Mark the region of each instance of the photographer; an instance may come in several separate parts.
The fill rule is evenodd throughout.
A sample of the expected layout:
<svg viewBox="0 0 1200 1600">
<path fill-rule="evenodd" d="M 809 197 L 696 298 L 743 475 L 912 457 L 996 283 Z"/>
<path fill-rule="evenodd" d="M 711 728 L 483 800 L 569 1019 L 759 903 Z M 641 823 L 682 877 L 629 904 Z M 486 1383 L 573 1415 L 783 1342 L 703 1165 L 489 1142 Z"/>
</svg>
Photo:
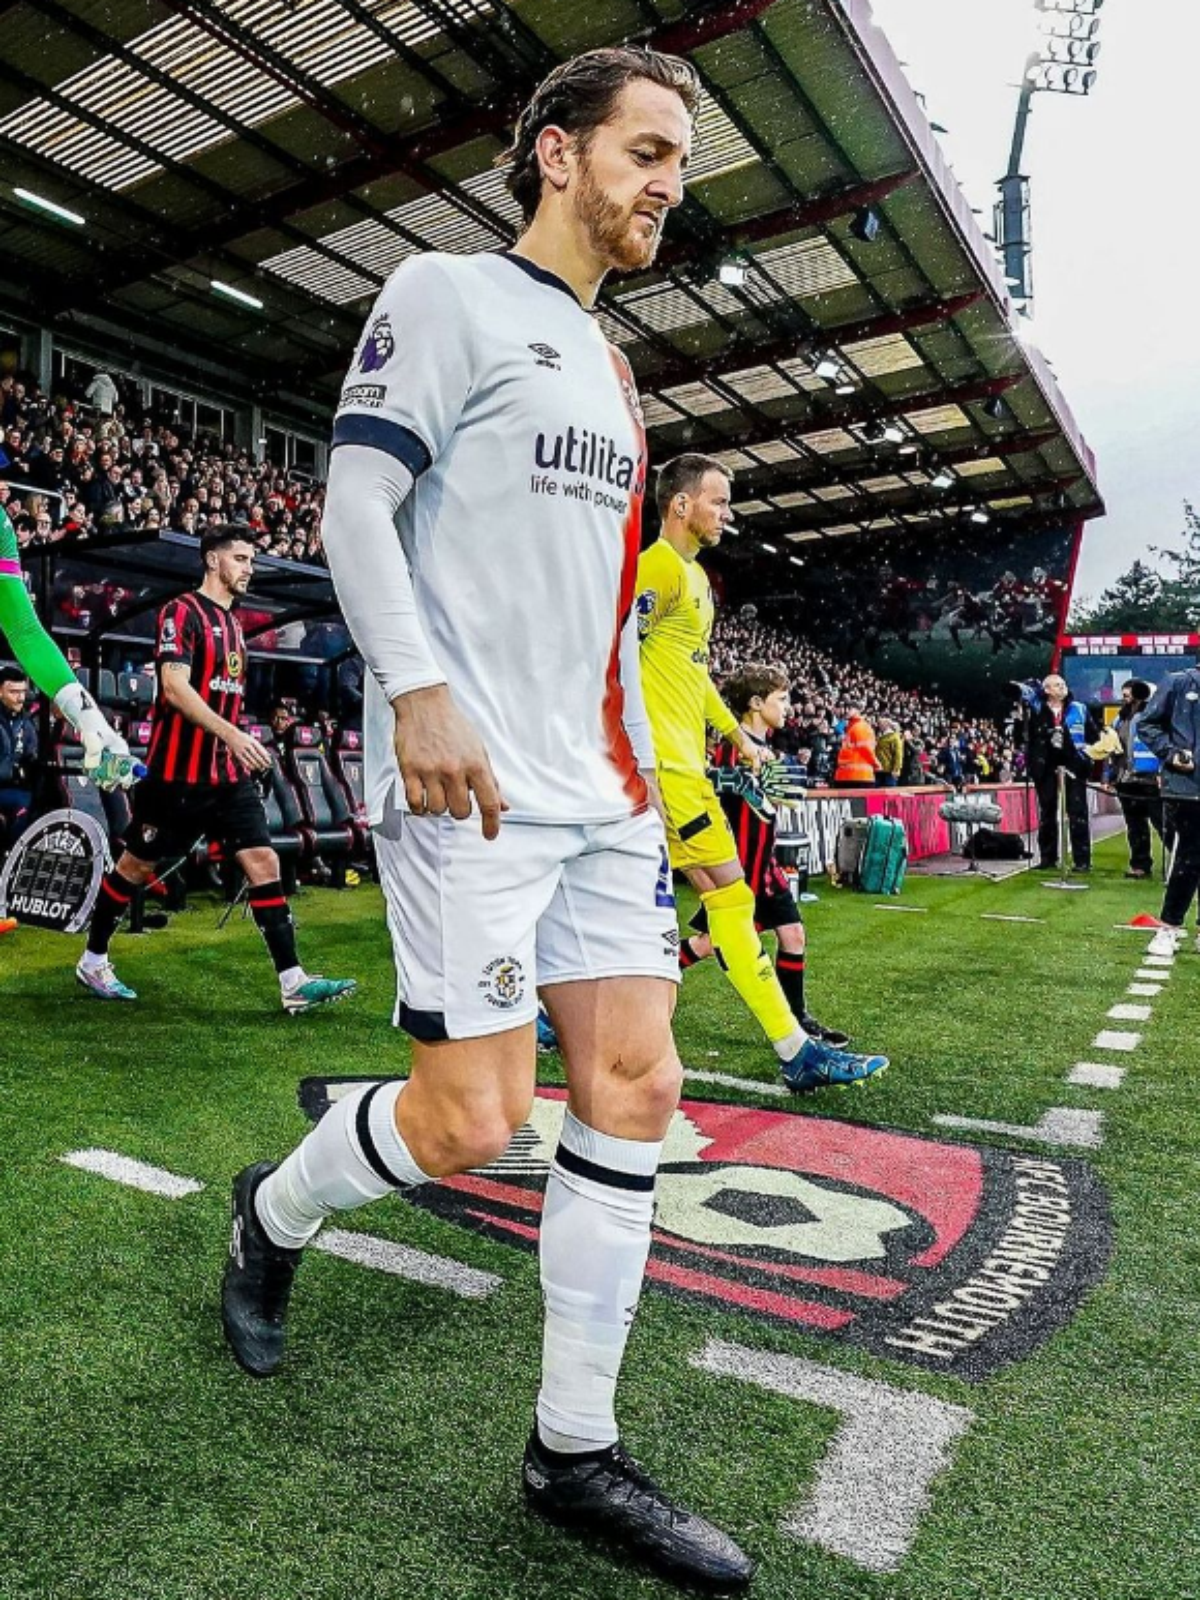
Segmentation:
<svg viewBox="0 0 1200 1600">
<path fill-rule="evenodd" d="M 1155 954 L 1173 954 L 1180 941 L 1188 908 L 1200 887 L 1200 774 L 1196 768 L 1200 749 L 1200 670 L 1194 668 L 1165 678 L 1138 722 L 1138 733 L 1149 750 L 1160 760 L 1162 768 L 1162 791 L 1176 835 L 1175 854 L 1161 913 L 1162 926 L 1149 947 Z"/>
<path fill-rule="evenodd" d="M 1122 685 L 1122 703 L 1113 727 L 1121 746 L 1120 753 L 1113 757 L 1111 779 L 1126 822 L 1130 864 L 1125 876 L 1134 879 L 1149 879 L 1153 869 L 1151 827 L 1162 838 L 1164 834 L 1164 806 L 1159 784 L 1159 761 L 1141 737 L 1141 720 L 1154 691 L 1152 685 L 1140 679 L 1130 679 Z"/>
<path fill-rule="evenodd" d="M 1028 773 L 1035 790 L 1039 817 L 1037 870 L 1053 870 L 1059 866 L 1058 788 L 1060 768 L 1065 774 L 1064 786 L 1072 863 L 1077 872 L 1091 871 L 1091 845 L 1087 785 L 1091 762 L 1084 747 L 1097 741 L 1101 730 L 1095 714 L 1073 698 L 1063 677 L 1052 673 L 1039 684 L 1013 684 L 1020 693 L 1025 713 L 1014 727 L 1018 742 L 1024 745 Z"/>
</svg>

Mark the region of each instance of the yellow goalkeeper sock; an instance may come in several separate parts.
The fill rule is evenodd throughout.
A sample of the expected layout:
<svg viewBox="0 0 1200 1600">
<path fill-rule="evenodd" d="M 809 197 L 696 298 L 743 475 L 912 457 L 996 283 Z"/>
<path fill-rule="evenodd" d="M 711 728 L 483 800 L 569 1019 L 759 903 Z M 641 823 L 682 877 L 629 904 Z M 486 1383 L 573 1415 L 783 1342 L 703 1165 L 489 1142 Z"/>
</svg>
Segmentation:
<svg viewBox="0 0 1200 1600">
<path fill-rule="evenodd" d="M 701 901 L 707 913 L 709 932 L 719 963 L 742 1000 L 756 1017 L 781 1059 L 789 1059 L 802 1045 L 806 1038 L 790 1006 L 754 924 L 755 897 L 743 879 L 733 884 L 701 894 Z"/>
</svg>

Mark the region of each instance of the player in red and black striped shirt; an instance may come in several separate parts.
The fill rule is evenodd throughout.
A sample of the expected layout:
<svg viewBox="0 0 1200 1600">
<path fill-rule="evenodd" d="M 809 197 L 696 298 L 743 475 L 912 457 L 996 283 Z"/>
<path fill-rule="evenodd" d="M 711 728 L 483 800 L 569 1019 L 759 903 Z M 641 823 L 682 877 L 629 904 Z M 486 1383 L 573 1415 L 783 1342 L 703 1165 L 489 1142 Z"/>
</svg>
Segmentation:
<svg viewBox="0 0 1200 1600">
<path fill-rule="evenodd" d="M 310 976 L 298 962 L 294 927 L 255 774 L 269 771 L 273 757 L 253 736 L 238 726 L 246 680 L 246 645 L 234 608 L 250 587 L 255 548 L 235 524 L 207 530 L 199 545 L 204 574 L 200 587 L 165 606 L 159 614 L 156 657 L 159 679 L 147 764 L 150 772 L 134 791 L 133 815 L 122 858 L 104 878 L 90 925 L 87 948 L 77 967 L 78 981 L 102 999 L 135 1000 L 136 994 L 116 977 L 107 951 L 133 892 L 150 881 L 160 860 L 186 855 L 201 836 L 218 841 L 226 855 L 235 857 L 247 876 L 251 911 L 277 968 L 284 1010 L 302 1012 L 355 991 L 354 981 Z"/>
<path fill-rule="evenodd" d="M 849 1043 L 846 1033 L 824 1026 L 806 1009 L 805 996 L 806 932 L 798 906 L 775 855 L 775 823 L 773 817 L 760 815 L 745 799 L 733 793 L 719 796 L 731 827 L 746 881 L 755 897 L 755 920 L 758 931 L 772 930 L 777 936 L 776 973 L 787 1000 L 805 1031 L 812 1037 L 839 1048 Z M 747 735 L 766 751 L 770 734 L 784 726 L 790 703 L 790 686 L 786 675 L 776 666 L 749 664 L 723 685 L 723 696 Z M 714 953 L 703 907 L 690 922 L 697 933 L 680 944 L 680 963 L 686 969 Z M 736 768 L 745 761 L 739 749 L 722 740 L 713 754 L 713 766 Z"/>
</svg>

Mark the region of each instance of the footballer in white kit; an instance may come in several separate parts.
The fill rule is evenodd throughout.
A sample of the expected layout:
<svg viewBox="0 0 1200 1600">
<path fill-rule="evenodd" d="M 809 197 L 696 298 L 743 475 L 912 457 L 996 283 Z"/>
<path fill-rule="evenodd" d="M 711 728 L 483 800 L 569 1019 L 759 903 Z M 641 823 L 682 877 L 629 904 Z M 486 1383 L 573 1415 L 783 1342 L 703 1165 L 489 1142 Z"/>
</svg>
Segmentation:
<svg viewBox="0 0 1200 1600">
<path fill-rule="evenodd" d="M 392 696 L 430 681 L 432 670 L 409 670 L 386 687 L 367 679 L 365 726 L 368 795 L 399 974 L 398 1021 L 419 1039 L 466 1038 L 505 1030 L 536 1016 L 538 985 L 621 974 L 645 974 L 678 981 L 676 924 L 662 828 L 638 769 L 654 767 L 641 693 L 633 602 L 647 454 L 639 404 L 629 366 L 564 282 L 516 254 L 429 255 L 402 264 L 380 295 L 346 384 L 334 429 L 334 447 L 362 446 L 400 461 L 415 480 L 396 516 L 422 632 L 454 699 L 483 736 L 508 810 L 497 841 L 447 819 L 412 826 L 395 754 Z"/>
<path fill-rule="evenodd" d="M 688 1586 L 729 1594 L 748 1585 L 754 1564 L 720 1528 L 674 1503 L 623 1449 L 615 1413 L 616 1386 L 650 1248 L 656 1170 L 683 1080 L 670 1026 L 678 978 L 678 937 L 650 731 L 641 694 L 634 596 L 647 458 L 636 388 L 625 358 L 607 343 L 591 309 L 607 272 L 650 266 L 669 210 L 680 203 L 700 83 L 684 60 L 620 46 L 565 61 L 539 87 L 517 123 L 509 182 L 526 226 L 509 254 L 422 255 L 403 264 L 381 292 L 353 361 L 336 420 L 322 535 L 342 609 L 369 671 L 366 720 L 369 797 L 399 978 L 398 1022 L 413 1036 L 410 1077 L 369 1084 L 339 1100 L 282 1163 L 258 1162 L 234 1178 L 232 1231 L 221 1302 L 231 1352 L 251 1375 L 269 1377 L 283 1358 L 287 1306 L 303 1249 L 332 1213 L 495 1161 L 529 1117 L 536 1085 L 535 1015 L 539 988 L 562 1047 L 569 1094 L 543 1201 L 539 1251 L 545 1315 L 540 1387 L 521 1469 L 524 1499 L 538 1514 L 594 1534 Z"/>
</svg>

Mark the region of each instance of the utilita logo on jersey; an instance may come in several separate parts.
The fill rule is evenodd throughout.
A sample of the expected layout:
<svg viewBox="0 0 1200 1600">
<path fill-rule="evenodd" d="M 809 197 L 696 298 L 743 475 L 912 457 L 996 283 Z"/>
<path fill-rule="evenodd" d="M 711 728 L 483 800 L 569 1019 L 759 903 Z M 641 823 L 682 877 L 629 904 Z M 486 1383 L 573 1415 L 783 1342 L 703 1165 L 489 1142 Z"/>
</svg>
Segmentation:
<svg viewBox="0 0 1200 1600">
<path fill-rule="evenodd" d="M 634 481 L 637 463 L 633 456 L 621 452 L 615 441 L 605 435 L 585 429 L 576 430 L 573 425 L 550 439 L 544 432 L 537 435 L 534 450 L 535 471 L 530 480 L 531 492 L 537 495 L 578 500 L 624 513 L 628 506 L 628 493 Z"/>
</svg>

